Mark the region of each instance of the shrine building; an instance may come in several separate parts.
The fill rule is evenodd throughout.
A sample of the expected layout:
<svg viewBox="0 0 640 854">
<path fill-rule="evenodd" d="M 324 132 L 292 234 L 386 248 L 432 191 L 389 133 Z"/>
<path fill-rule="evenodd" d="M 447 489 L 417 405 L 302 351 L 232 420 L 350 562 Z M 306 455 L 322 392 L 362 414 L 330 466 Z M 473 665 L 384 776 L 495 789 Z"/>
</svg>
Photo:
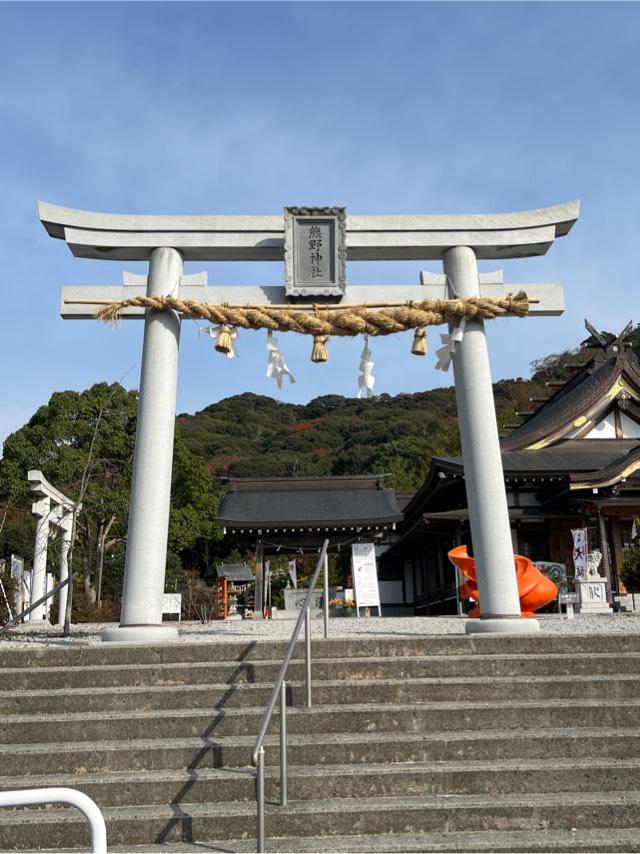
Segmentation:
<svg viewBox="0 0 640 854">
<path fill-rule="evenodd" d="M 571 529 L 587 527 L 590 549 L 599 548 L 603 555 L 601 574 L 605 575 L 615 598 L 626 592 L 620 577 L 624 549 L 630 544 L 633 521 L 640 513 L 640 366 L 626 339 L 630 326 L 619 336 L 598 332 L 587 323 L 591 335 L 582 345 L 596 350 L 593 356 L 566 382 L 500 442 L 514 552 L 536 560 L 565 564 L 569 578 L 573 575 Z M 456 613 L 458 606 L 456 578 L 446 553 L 454 546 L 470 542 L 463 462 L 462 457 L 434 457 L 424 484 L 406 505 L 396 541 L 382 557 L 381 576 L 403 578 L 406 602 L 412 601 L 418 614 Z"/>
<path fill-rule="evenodd" d="M 260 540 L 266 552 L 299 548 L 319 548 L 325 539 L 329 539 L 330 548 L 361 538 L 380 542 L 387 540 L 403 517 L 396 500 L 394 490 L 384 487 L 382 476 L 349 476 L 345 477 L 323 477 L 230 479 L 230 490 L 221 500 L 218 523 L 235 544 L 249 546 Z"/>
<path fill-rule="evenodd" d="M 614 599 L 627 593 L 620 578 L 624 549 L 629 546 L 634 519 L 640 515 L 640 366 L 626 339 L 630 325 L 618 336 L 599 332 L 587 323 L 591 335 L 582 345 L 593 353 L 587 361 L 570 367 L 576 371 L 567 382 L 549 382 L 550 396 L 501 441 L 501 455 L 506 487 L 513 551 L 534 560 L 565 565 L 569 579 L 573 574 L 571 529 L 587 528 L 589 550 L 599 548 L 603 555 L 601 573 L 606 577 Z M 382 476 L 231 479 L 229 492 L 222 498 L 218 521 L 233 546 L 259 551 L 259 559 L 270 553 L 316 548 L 328 537 L 331 550 L 359 541 L 375 543 L 381 589 L 394 590 L 393 609 L 424 615 L 460 613 L 458 582 L 446 553 L 464 542 L 472 548 L 462 457 L 433 457 L 424 485 L 413 494 L 386 488 Z"/>
</svg>

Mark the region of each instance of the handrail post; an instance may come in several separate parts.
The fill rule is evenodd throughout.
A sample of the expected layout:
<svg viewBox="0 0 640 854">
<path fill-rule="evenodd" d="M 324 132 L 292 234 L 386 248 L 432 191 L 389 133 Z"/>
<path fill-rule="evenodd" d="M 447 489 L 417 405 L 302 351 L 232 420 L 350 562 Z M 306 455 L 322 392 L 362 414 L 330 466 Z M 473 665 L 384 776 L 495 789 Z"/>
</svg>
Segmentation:
<svg viewBox="0 0 640 854">
<path fill-rule="evenodd" d="M 305 632 L 306 705 L 311 708 L 311 644 L 310 601 L 319 578 L 319 574 L 324 564 L 326 570 L 325 556 L 330 541 L 325 539 L 313 574 L 309 582 L 308 589 L 280 668 L 256 739 L 251 761 L 256 769 L 256 780 L 257 826 L 256 839 L 258 852 L 265 852 L 265 771 L 264 742 L 276 704 L 280 697 L 280 778 L 281 804 L 286 805 L 288 797 L 287 784 L 286 701 L 286 689 L 285 678 L 289 664 L 294 654 L 297 641 L 304 621 Z"/>
<path fill-rule="evenodd" d="M 265 852 L 265 754 L 264 747 L 261 747 L 258 753 L 258 760 L 256 780 L 257 823 L 257 850 L 258 854 Z"/>
<path fill-rule="evenodd" d="M 324 571 L 323 569 L 324 580 L 324 638 L 328 640 L 329 634 L 329 566 L 327 553 L 324 554 Z"/>
<path fill-rule="evenodd" d="M 287 768 L 287 722 L 286 718 L 287 712 L 286 687 L 286 683 L 284 680 L 281 685 L 280 700 L 280 802 L 282 806 L 287 805 L 288 797 Z"/>
<path fill-rule="evenodd" d="M 306 685 L 306 707 L 311 709 L 312 703 L 311 672 L 311 632 L 310 609 L 307 605 L 305 612 L 305 663 Z"/>
</svg>

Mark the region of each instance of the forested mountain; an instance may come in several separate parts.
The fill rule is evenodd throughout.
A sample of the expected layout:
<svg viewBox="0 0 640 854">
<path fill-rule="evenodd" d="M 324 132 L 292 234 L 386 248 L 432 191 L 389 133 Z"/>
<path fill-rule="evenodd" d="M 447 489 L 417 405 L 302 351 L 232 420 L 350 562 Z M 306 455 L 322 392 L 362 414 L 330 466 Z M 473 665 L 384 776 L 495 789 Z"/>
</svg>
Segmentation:
<svg viewBox="0 0 640 854">
<path fill-rule="evenodd" d="M 179 415 L 178 420 L 183 437 L 191 451 L 204 458 L 217 481 L 227 476 L 252 477 L 387 473 L 389 485 L 404 489 L 416 489 L 423 481 L 432 455 L 455 455 L 460 452 L 454 389 L 449 387 L 414 394 L 380 395 L 366 401 L 332 395 L 317 398 L 305 405 L 286 404 L 265 396 L 242 394 L 225 399 L 193 415 Z M 499 430 L 509 432 L 503 425 L 520 423 L 515 412 L 525 412 L 537 408 L 529 399 L 548 397 L 554 391 L 546 386 L 547 381 L 567 381 L 574 370 L 564 366 L 587 361 L 594 353 L 589 347 L 552 355 L 533 363 L 531 379 L 503 380 L 493 385 Z M 636 326 L 629 339 L 636 353 L 640 353 L 640 326 Z"/>
<path fill-rule="evenodd" d="M 423 481 L 432 455 L 455 455 L 460 452 L 454 389 L 444 388 L 415 394 L 381 395 L 366 401 L 334 395 L 319 397 L 304 405 L 281 403 L 269 397 L 252 394 L 237 395 L 211 405 L 195 415 L 179 415 L 180 430 L 191 451 L 206 459 L 211 472 L 217 480 L 226 476 L 251 477 L 387 473 L 389 485 L 406 489 L 416 489 Z M 499 422 L 514 422 L 515 411 L 530 409 L 529 397 L 546 391 L 543 381 L 507 380 L 494 385 Z"/>
</svg>

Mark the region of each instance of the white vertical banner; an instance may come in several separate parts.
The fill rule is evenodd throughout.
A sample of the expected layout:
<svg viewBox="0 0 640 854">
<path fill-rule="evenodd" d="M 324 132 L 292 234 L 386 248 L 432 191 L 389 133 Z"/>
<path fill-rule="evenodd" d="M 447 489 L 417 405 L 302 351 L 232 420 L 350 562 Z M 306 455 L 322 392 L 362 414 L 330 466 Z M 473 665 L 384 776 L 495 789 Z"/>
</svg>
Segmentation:
<svg viewBox="0 0 640 854">
<path fill-rule="evenodd" d="M 47 571 L 45 578 L 45 593 L 48 594 L 52 590 L 55 585 L 54 584 L 53 574 Z M 50 614 L 52 602 L 52 598 L 48 598 L 44 604 L 45 612 L 44 617 L 48 622 L 50 619 Z"/>
<path fill-rule="evenodd" d="M 296 560 L 295 559 L 288 561 L 288 571 L 291 581 L 293 588 L 297 588 L 297 569 Z"/>
<path fill-rule="evenodd" d="M 364 607 L 377 607 L 379 616 L 381 616 L 380 600 L 375 553 L 375 547 L 373 543 L 360 543 L 352 545 L 352 576 L 357 615 L 360 616 L 360 609 Z"/>
<path fill-rule="evenodd" d="M 256 547 L 255 566 L 255 585 L 254 608 L 254 618 L 262 618 L 264 611 L 264 600 L 263 575 L 264 571 L 263 562 L 263 547 L 260 541 Z"/>
<path fill-rule="evenodd" d="M 28 570 L 23 570 L 21 577 L 20 588 L 20 593 L 22 604 L 22 610 L 29 608 L 31 604 L 32 572 Z M 31 614 L 27 614 L 24 618 L 24 622 L 31 620 Z"/>
<path fill-rule="evenodd" d="M 20 613 L 24 609 L 22 585 L 22 580 L 24 569 L 24 559 L 12 554 L 10 558 L 10 570 L 11 576 L 16 582 L 14 604 L 16 613 Z"/>
<path fill-rule="evenodd" d="M 575 578 L 578 580 L 587 580 L 587 555 L 588 551 L 587 542 L 587 528 L 572 529 L 573 543 L 573 555 L 572 555 L 575 571 Z"/>
<path fill-rule="evenodd" d="M 264 566 L 264 605 L 263 612 L 264 616 L 268 616 L 268 612 L 270 612 L 271 606 L 271 578 L 270 561 L 265 561 Z"/>
</svg>

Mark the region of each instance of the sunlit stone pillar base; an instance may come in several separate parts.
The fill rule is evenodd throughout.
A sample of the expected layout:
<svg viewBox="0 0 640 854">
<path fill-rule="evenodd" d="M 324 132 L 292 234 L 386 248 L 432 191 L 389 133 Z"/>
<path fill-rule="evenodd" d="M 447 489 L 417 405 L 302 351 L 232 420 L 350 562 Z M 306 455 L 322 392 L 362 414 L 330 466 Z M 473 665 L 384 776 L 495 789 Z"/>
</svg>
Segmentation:
<svg viewBox="0 0 640 854">
<path fill-rule="evenodd" d="M 173 643 L 178 640 L 178 632 L 175 627 L 167 624 L 159 625 L 130 625 L 111 627 L 105 630 L 102 636 L 102 641 L 112 642 L 155 644 Z"/>
<path fill-rule="evenodd" d="M 465 634 L 488 634 L 492 633 L 515 634 L 537 634 L 540 630 L 540 626 L 537 620 L 533 618 L 519 617 L 496 618 L 489 618 L 469 619 L 465 625 Z"/>
</svg>

